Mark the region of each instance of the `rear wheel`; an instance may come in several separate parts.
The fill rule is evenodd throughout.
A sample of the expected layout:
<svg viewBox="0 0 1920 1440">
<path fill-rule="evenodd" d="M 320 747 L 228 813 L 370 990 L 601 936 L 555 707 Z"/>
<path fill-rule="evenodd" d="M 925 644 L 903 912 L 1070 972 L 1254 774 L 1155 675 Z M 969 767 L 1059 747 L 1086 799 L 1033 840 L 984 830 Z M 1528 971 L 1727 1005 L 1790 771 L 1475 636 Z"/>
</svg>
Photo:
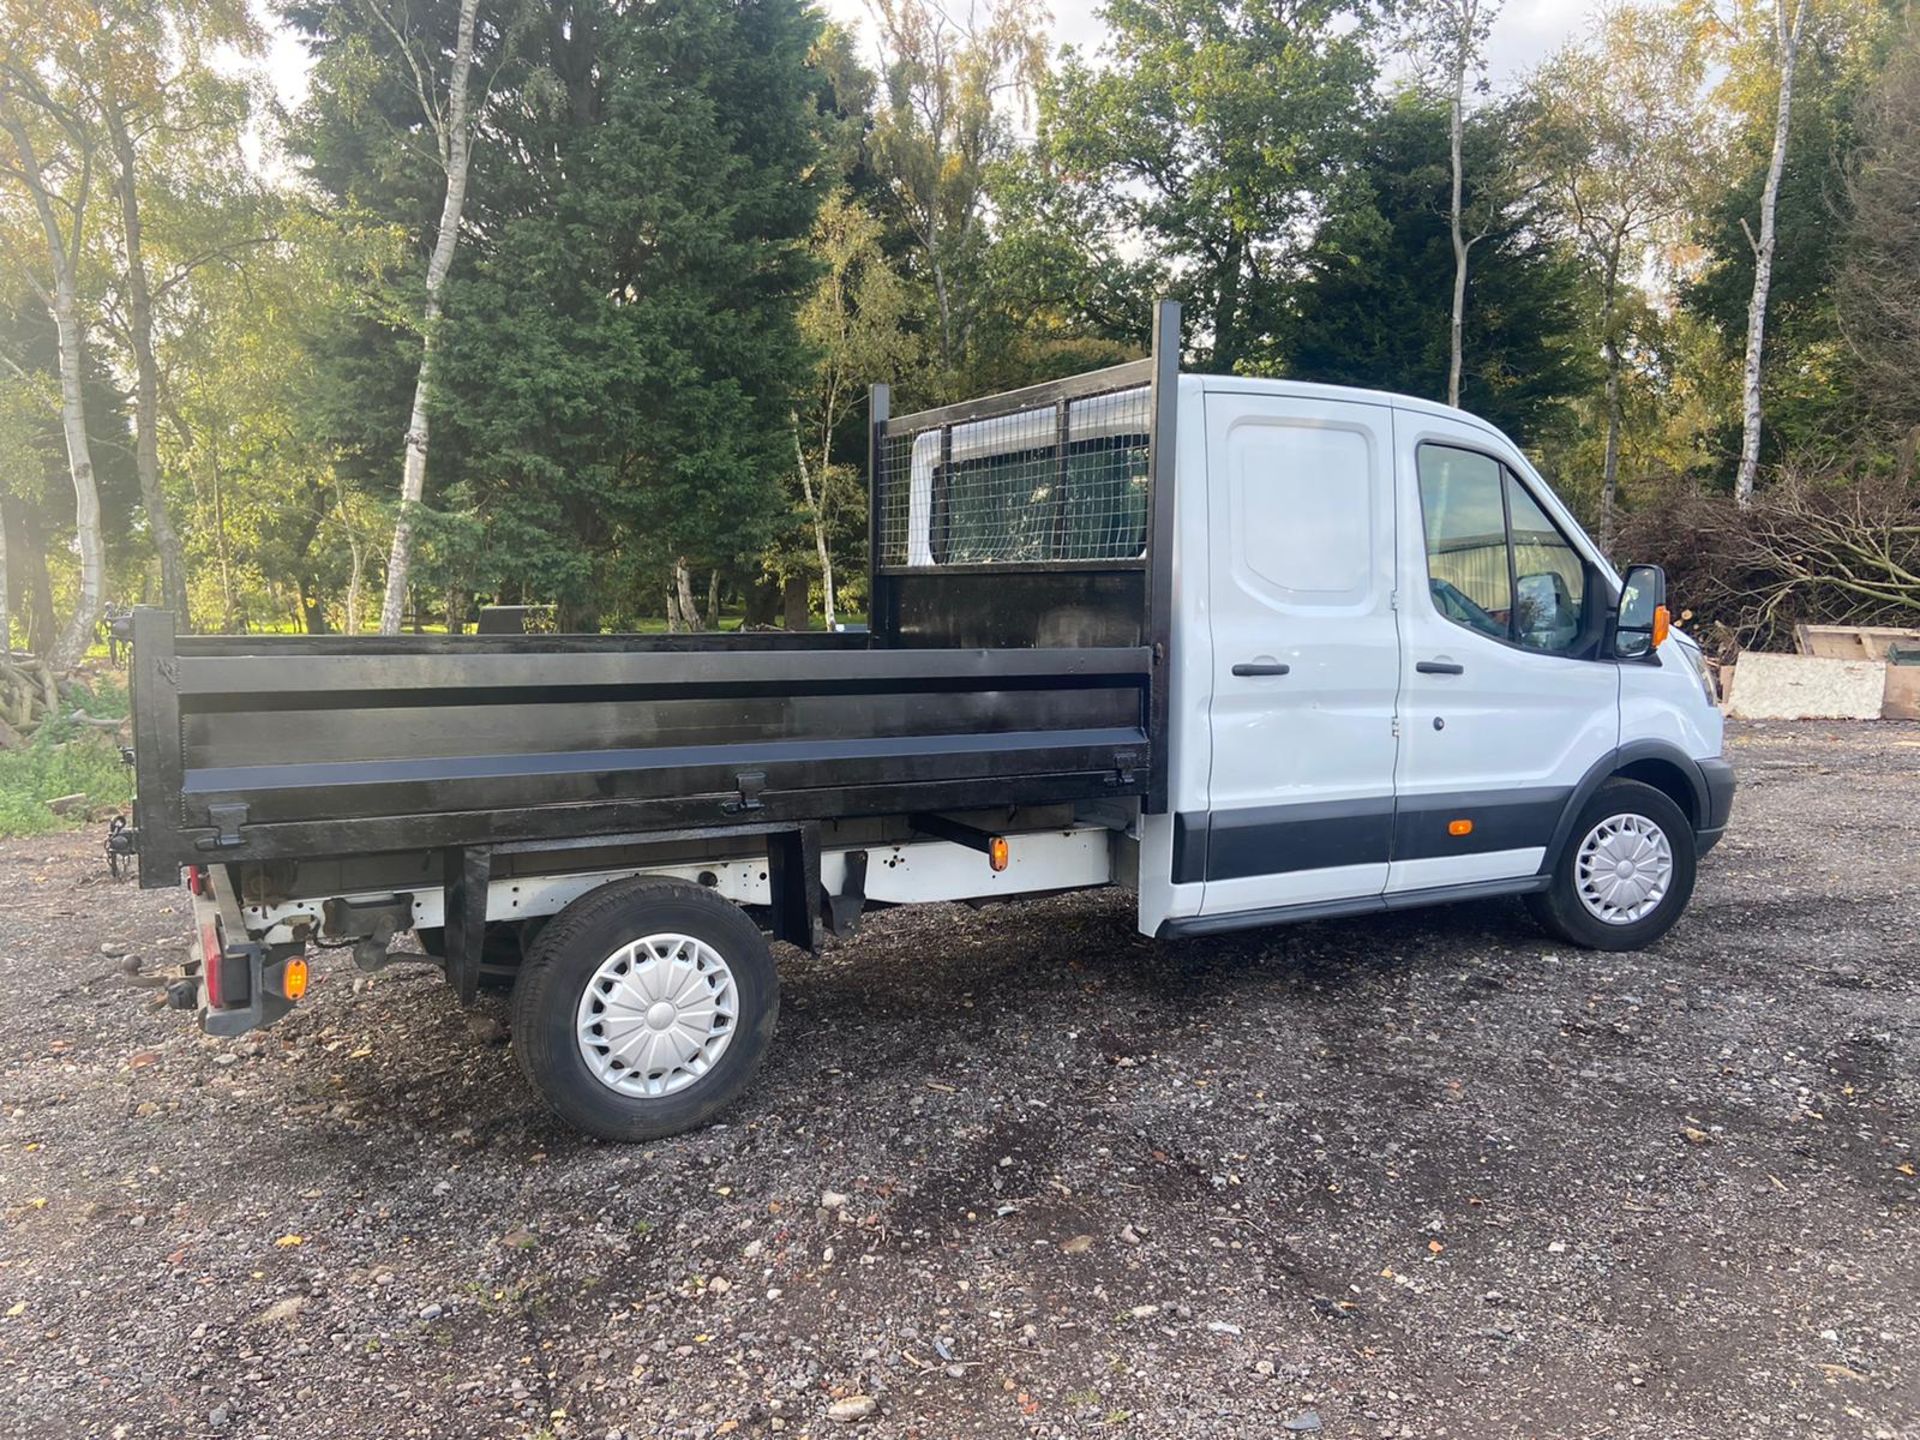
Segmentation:
<svg viewBox="0 0 1920 1440">
<path fill-rule="evenodd" d="M 1696 852 L 1694 832 L 1683 811 L 1663 792 L 1635 780 L 1611 779 L 1603 783 L 1582 809 L 1562 852 L 1556 859 L 1549 889 L 1525 898 L 1536 920 L 1555 938 L 1590 949 L 1625 951 L 1643 948 L 1663 936 L 1682 915 L 1695 884 Z"/>
<path fill-rule="evenodd" d="M 767 941 L 739 908 L 704 888 L 671 878 L 643 877 L 608 884 L 578 899 L 541 930 L 521 970 L 513 997 L 513 1043 L 529 1080 L 560 1117 L 587 1133 L 619 1142 L 650 1140 L 705 1124 L 743 1092 L 769 1045 L 778 1010 L 777 979 Z"/>
</svg>

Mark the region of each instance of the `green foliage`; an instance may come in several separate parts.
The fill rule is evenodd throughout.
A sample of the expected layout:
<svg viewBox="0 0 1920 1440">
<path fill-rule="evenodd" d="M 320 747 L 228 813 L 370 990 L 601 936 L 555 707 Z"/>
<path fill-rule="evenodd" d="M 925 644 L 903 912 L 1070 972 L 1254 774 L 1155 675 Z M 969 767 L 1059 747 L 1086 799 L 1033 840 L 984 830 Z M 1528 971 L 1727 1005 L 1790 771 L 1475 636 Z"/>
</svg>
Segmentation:
<svg viewBox="0 0 1920 1440">
<path fill-rule="evenodd" d="M 1486 0 L 1105 0 L 1106 44 L 1048 65 L 1045 19 L 1032 0 L 944 8 L 933 0 L 877 0 L 878 60 L 803 0 L 482 0 L 476 58 L 474 160 L 429 398 L 433 438 L 411 574 L 417 628 L 461 623 L 474 599 L 556 605 L 563 626 L 658 628 L 678 575 L 700 609 L 762 625 L 824 609 L 823 544 L 838 618 L 865 605 L 865 388 L 888 380 L 900 412 L 1139 356 L 1157 296 L 1186 301 L 1186 351 L 1197 369 L 1278 374 L 1444 397 L 1451 298 L 1449 100 L 1464 104 L 1464 405 L 1519 437 L 1596 527 L 1726 482 L 1739 435 L 1739 365 L 1778 82 L 1770 0 L 1612 6 L 1509 95 L 1473 85 Z M 257 23 L 240 0 L 66 0 L 6 21 L 0 80 L 69 97 L 72 125 L 40 107 L 67 194 L 98 158 L 76 235 L 85 399 L 112 603 L 159 599 L 155 532 L 134 464 L 138 353 L 108 108 L 130 118 L 158 376 L 158 492 L 182 540 L 195 623 L 219 631 L 367 628 L 382 590 L 421 342 L 425 273 L 447 179 L 426 114 L 445 104 L 446 75 L 413 63 L 452 50 L 460 0 L 283 0 L 279 14 L 314 57 L 308 99 L 293 117 L 261 102 Z M 1763 389 L 1768 464 L 1815 456 L 1833 476 L 1910 475 L 1920 403 L 1911 153 L 1920 109 L 1912 25 L 1881 0 L 1813 0 L 1781 196 Z M 18 176 L 0 170 L 0 488 L 11 634 L 44 652 L 78 590 L 72 478 L 62 428 L 43 236 Z M 91 762 L 86 737 L 6 759 L 26 795 Z M 1434 93 L 1380 98 L 1376 69 L 1412 54 Z"/>
<path fill-rule="evenodd" d="M 1911 477 L 1920 436 L 1920 288 L 1913 281 L 1920 272 L 1920 173 L 1912 159 L 1920 150 L 1920 11 L 1909 10 L 1897 47 L 1870 89 L 1861 153 L 1847 176 L 1849 223 L 1837 287 L 1837 309 L 1852 361 L 1859 363 L 1857 390 L 1876 429 L 1894 434 L 1897 476 L 1904 482 Z"/>
<path fill-rule="evenodd" d="M 1370 119 L 1354 169 L 1330 200 L 1328 215 L 1309 251 L 1282 347 L 1284 373 L 1300 378 L 1383 389 L 1445 400 L 1453 259 L 1448 229 L 1448 136 L 1445 104 L 1406 92 Z M 1568 400 L 1588 390 L 1596 377 L 1583 326 L 1590 298 L 1570 253 L 1543 233 L 1537 193 L 1514 182 L 1503 161 L 1516 144 L 1518 118 L 1499 109 L 1470 116 L 1464 135 L 1467 234 L 1470 241 L 1461 405 L 1531 445 L 1569 425 Z"/>
<path fill-rule="evenodd" d="M 1284 278 L 1310 229 L 1314 208 L 1348 154 L 1375 64 L 1366 44 L 1368 9 L 1345 0 L 1109 0 L 1100 13 L 1110 30 L 1109 46 L 1094 64 L 1069 51 L 1043 105 L 1042 135 L 1064 174 L 1083 177 L 1100 229 L 1137 236 L 1161 270 L 1162 283 L 1188 303 L 1190 322 L 1215 371 L 1230 372 L 1273 325 L 1285 302 Z"/>
<path fill-rule="evenodd" d="M 1834 296 L 1835 278 L 1848 250 L 1848 198 L 1836 158 L 1858 150 L 1857 115 L 1870 74 L 1858 51 L 1862 17 L 1837 4 L 1817 17 L 1799 53 L 1792 120 L 1776 211 L 1777 239 L 1766 318 L 1763 461 L 1772 464 L 1790 456 L 1833 459 L 1856 443 L 1860 403 L 1854 365 L 1841 336 Z M 1729 145 L 1727 183 L 1708 197 L 1697 219 L 1697 237 L 1706 254 L 1698 273 L 1679 288 L 1683 305 L 1718 331 L 1727 365 L 1740 365 L 1755 267 L 1753 241 L 1771 151 L 1777 86 L 1773 57 L 1736 46 L 1726 87 L 1737 128 Z M 1732 407 L 1714 420 L 1701 477 L 1720 489 L 1730 486 L 1740 443 L 1740 414 Z"/>
<path fill-rule="evenodd" d="M 0 838 L 46 832 L 88 823 L 88 812 L 96 808 L 128 805 L 131 799 L 131 773 L 121 761 L 117 745 L 94 729 L 62 716 L 45 721 L 22 749 L 0 753 Z M 123 718 L 127 712 L 127 694 L 116 681 L 102 676 L 90 690 L 77 684 L 69 698 L 73 707 L 100 718 Z M 64 816 L 53 814 L 46 802 L 73 794 L 86 796 Z"/>
<path fill-rule="evenodd" d="M 765 558 L 768 572 L 782 579 L 797 574 L 822 575 L 821 547 L 849 558 L 864 548 L 867 521 L 865 489 L 857 466 L 864 461 L 865 427 L 858 422 L 870 382 L 913 372 L 921 363 L 920 346 L 910 327 L 914 314 L 912 291 L 884 254 L 885 227 L 879 218 L 843 189 L 828 197 L 815 221 L 810 248 L 820 274 L 798 313 L 799 331 L 815 360 L 794 415 L 795 461 L 787 488 L 791 516 L 774 534 Z"/>
<path fill-rule="evenodd" d="M 441 584 L 560 603 L 570 618 L 634 611 L 657 594 L 660 569 L 685 555 L 697 569 L 741 566 L 775 530 L 792 447 L 789 408 L 805 362 L 793 316 L 812 270 L 803 244 L 817 203 L 816 81 L 805 66 L 819 23 L 794 0 L 734 9 L 696 0 L 645 7 L 569 6 L 566 24 L 497 24 L 486 46 L 499 73 L 470 176 L 465 220 L 480 241 L 462 248 L 447 289 L 444 346 L 437 366 L 424 573 Z M 415 228 L 439 205 L 436 184 L 403 136 L 368 119 L 409 114 L 405 69 L 342 7 L 310 15 L 324 56 L 300 141 L 314 178 L 332 194 L 341 214 L 400 214 Z M 372 303 L 315 347 L 330 396 L 323 437 L 351 458 L 362 486 L 393 486 L 416 350 L 392 322 L 405 303 Z M 450 23 L 451 6 L 439 6 L 429 23 Z"/>
<path fill-rule="evenodd" d="M 993 166 L 1016 151 L 1015 131 L 1007 100 L 1024 105 L 1045 76 L 1044 11 L 1032 0 L 1004 0 L 976 6 L 959 22 L 935 0 L 875 0 L 874 10 L 883 38 L 882 90 L 873 115 L 871 143 L 876 166 L 910 240 L 915 278 L 931 291 L 927 323 L 940 373 L 934 389 L 939 398 L 952 398 L 975 346 L 983 301 L 981 273 L 992 243 L 988 217 L 988 187 Z"/>
</svg>

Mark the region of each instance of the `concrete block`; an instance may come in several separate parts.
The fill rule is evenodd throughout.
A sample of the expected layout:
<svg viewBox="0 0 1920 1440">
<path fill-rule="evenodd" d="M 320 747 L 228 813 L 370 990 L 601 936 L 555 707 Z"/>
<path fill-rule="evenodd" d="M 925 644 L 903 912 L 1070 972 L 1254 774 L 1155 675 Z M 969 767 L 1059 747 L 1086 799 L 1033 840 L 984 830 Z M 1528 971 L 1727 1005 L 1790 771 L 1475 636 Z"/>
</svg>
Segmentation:
<svg viewBox="0 0 1920 1440">
<path fill-rule="evenodd" d="M 1880 662 L 1827 659 L 1798 655 L 1746 652 L 1741 655 L 1737 667 L 1738 681 L 1728 705 L 1728 715 L 1746 719 L 1880 719 L 1884 701 L 1886 665 Z"/>
</svg>

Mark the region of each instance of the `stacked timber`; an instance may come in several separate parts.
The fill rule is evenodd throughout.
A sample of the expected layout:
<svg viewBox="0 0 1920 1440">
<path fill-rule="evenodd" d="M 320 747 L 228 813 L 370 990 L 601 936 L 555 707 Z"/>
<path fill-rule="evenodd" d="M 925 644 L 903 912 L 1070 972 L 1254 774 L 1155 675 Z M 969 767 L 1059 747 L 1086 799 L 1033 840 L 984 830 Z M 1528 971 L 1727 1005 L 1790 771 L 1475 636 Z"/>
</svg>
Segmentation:
<svg viewBox="0 0 1920 1440">
<path fill-rule="evenodd" d="M 0 749 L 14 749 L 24 744 L 44 721 L 60 712 L 59 686 L 51 669 L 44 660 L 27 653 L 10 652 L 0 662 Z"/>
</svg>

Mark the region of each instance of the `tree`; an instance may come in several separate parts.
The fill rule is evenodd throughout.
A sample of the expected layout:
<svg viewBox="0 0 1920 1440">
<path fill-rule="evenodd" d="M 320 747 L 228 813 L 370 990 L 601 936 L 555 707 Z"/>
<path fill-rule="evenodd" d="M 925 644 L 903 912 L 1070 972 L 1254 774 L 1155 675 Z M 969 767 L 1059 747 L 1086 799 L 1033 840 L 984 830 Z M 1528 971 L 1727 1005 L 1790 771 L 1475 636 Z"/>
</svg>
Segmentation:
<svg viewBox="0 0 1920 1440">
<path fill-rule="evenodd" d="M 812 249 L 824 270 L 798 314 L 800 333 L 818 356 L 802 409 L 794 419 L 795 456 L 822 577 L 824 618 L 831 629 L 836 616 L 831 537 L 835 499 L 846 473 L 833 460 L 835 435 L 849 415 L 864 403 L 867 383 L 899 375 L 913 363 L 915 346 L 906 324 L 912 312 L 906 286 L 889 264 L 883 250 L 884 230 L 879 220 L 841 191 L 827 198 L 814 225 Z"/>
<path fill-rule="evenodd" d="M 1451 184 L 1449 206 L 1450 241 L 1454 260 L 1447 397 L 1450 406 L 1460 404 L 1463 335 L 1469 251 L 1485 234 L 1466 235 L 1463 202 L 1465 179 L 1463 157 L 1466 101 L 1469 76 L 1485 87 L 1483 49 L 1499 8 L 1498 0 L 1427 0 L 1402 12 L 1404 42 L 1422 68 L 1437 70 L 1444 84 L 1448 103 Z"/>
<path fill-rule="evenodd" d="M 1597 377 L 1584 347 L 1588 291 L 1575 258 L 1546 232 L 1541 192 L 1517 179 L 1509 162 L 1531 117 L 1516 103 L 1469 114 L 1462 133 L 1463 212 L 1471 218 L 1479 257 L 1469 277 L 1461 331 L 1450 330 L 1447 277 L 1459 255 L 1450 245 L 1451 138 L 1443 127 L 1444 108 L 1422 92 L 1402 93 L 1370 119 L 1351 169 L 1327 199 L 1327 216 L 1305 257 L 1283 338 L 1281 370 L 1299 378 L 1398 391 L 1439 399 L 1458 384 L 1456 401 L 1534 447 L 1567 428 L 1569 401 L 1588 392 Z M 1467 359 L 1457 376 L 1452 370 L 1462 342 Z"/>
<path fill-rule="evenodd" d="M 1289 267 L 1310 235 L 1317 203 L 1345 156 L 1374 66 L 1365 45 L 1367 11 L 1346 0 L 1111 0 L 1100 10 L 1111 35 L 1097 65 L 1069 53 L 1043 105 L 1041 134 L 1066 175 L 1084 177 L 1107 228 L 1126 236 L 1166 266 L 1195 326 L 1208 341 L 1212 369 L 1228 372 L 1260 347 L 1283 303 Z"/>
<path fill-rule="evenodd" d="M 935 293 L 940 363 L 951 374 L 961 362 L 970 338 L 975 305 L 972 284 L 986 246 L 986 187 L 990 166 L 1013 152 L 1014 136 L 1006 105 L 1023 104 L 1045 75 L 1044 14 L 1036 0 L 1004 0 L 969 12 L 969 24 L 957 22 L 933 0 L 872 0 L 882 39 L 883 101 L 873 117 L 872 147 L 875 160 L 914 239 Z"/>
<path fill-rule="evenodd" d="M 1622 302 L 1654 242 L 1673 234 L 1695 192 L 1698 172 L 1713 138 L 1699 99 L 1706 67 L 1703 40 L 1684 15 L 1673 11 L 1622 6 L 1603 12 L 1589 41 L 1572 43 L 1546 62 L 1532 83 L 1539 119 L 1534 138 L 1546 188 L 1562 226 L 1597 275 L 1601 296 L 1599 331 L 1605 366 L 1606 442 L 1599 507 L 1601 545 L 1612 544 L 1619 475 L 1622 377 L 1629 307 Z"/>
<path fill-rule="evenodd" d="M 782 513 L 794 468 L 792 406 L 808 366 L 793 318 L 815 275 L 805 245 L 824 182 L 818 136 L 819 79 L 806 65 L 820 23 L 798 0 L 767 0 L 748 6 L 689 0 L 634 7 L 593 0 L 547 0 L 502 22 L 483 12 L 473 68 L 488 77 L 462 214 L 463 237 L 445 281 L 427 406 L 432 432 L 409 587 L 417 593 L 485 592 L 513 602 L 554 602 L 567 629 L 658 614 L 665 591 L 684 620 L 676 572 L 684 561 L 687 603 L 756 558 Z M 420 110 L 409 68 L 395 41 L 347 0 L 319 0 L 299 19 L 316 49 L 313 90 L 293 137 L 332 223 L 346 230 L 427 232 L 443 206 L 445 172 L 407 140 Z M 367 274 L 349 311 L 313 331 L 314 415 L 349 492 L 378 484 L 393 433 L 418 389 L 412 342 L 425 298 L 415 270 Z M 418 17 L 450 54 L 454 16 L 445 9 Z"/>
<path fill-rule="evenodd" d="M 470 91 L 479 0 L 460 0 L 458 23 L 444 103 L 440 93 L 437 63 L 421 53 L 418 40 L 386 8 L 386 0 L 365 0 L 371 13 L 390 33 L 413 78 L 421 114 L 434 139 L 436 155 L 445 176 L 444 195 L 426 273 L 425 296 L 420 325 L 421 353 L 405 439 L 400 503 L 395 519 L 379 628 L 382 634 L 398 634 L 407 596 L 415 509 L 424 497 L 430 438 L 429 401 L 442 312 L 442 293 L 455 256 L 467 190 L 475 106 Z"/>
<path fill-rule="evenodd" d="M 1850 353 L 1859 368 L 1861 390 L 1875 414 L 1902 434 L 1899 468 L 1902 482 L 1910 478 L 1920 437 L 1920 285 L 1920 167 L 1914 163 L 1920 152 L 1920 12 L 1910 12 L 1902 35 L 1869 100 L 1864 121 L 1862 154 L 1844 181 L 1850 216 L 1836 286 L 1839 322 Z"/>
<path fill-rule="evenodd" d="M 1775 188 L 1776 246 L 1767 286 L 1761 401 L 1765 419 L 1757 460 L 1764 466 L 1793 458 L 1838 461 L 1859 442 L 1865 413 L 1858 387 L 1860 371 L 1841 338 L 1835 300 L 1835 278 L 1847 248 L 1849 206 L 1844 180 L 1859 149 L 1858 118 L 1876 70 L 1874 34 L 1880 27 L 1862 5 L 1827 0 L 1808 13 L 1796 68 L 1791 128 Z M 1739 25 L 1721 32 L 1714 101 L 1733 129 L 1718 184 L 1708 185 L 1690 222 L 1688 238 L 1703 251 L 1678 290 L 1684 307 L 1718 330 L 1732 393 L 1709 425 L 1713 453 L 1704 458 L 1703 477 L 1717 488 L 1732 488 L 1739 464 L 1745 415 L 1742 358 L 1758 267 L 1751 236 L 1770 177 L 1778 95 L 1777 59 L 1761 25 Z"/>
<path fill-rule="evenodd" d="M 555 103 L 524 104 L 517 78 L 494 111 L 499 143 L 488 145 L 468 204 L 480 244 L 450 281 L 440 424 L 460 468 L 459 506 L 483 527 L 482 577 L 507 590 L 557 601 L 572 624 L 609 614 L 655 613 L 665 585 L 680 623 L 702 623 L 694 579 L 755 560 L 787 507 L 782 483 L 794 474 L 793 405 L 809 367 L 794 317 L 816 274 L 806 243 L 819 202 L 816 81 L 805 65 L 819 22 L 796 0 L 737 7 L 706 0 L 668 0 L 656 6 L 576 8 L 567 27 L 528 27 L 523 60 Z"/>
<path fill-rule="evenodd" d="M 53 315 L 58 335 L 61 415 L 75 505 L 75 521 L 80 557 L 79 583 L 71 617 L 52 647 L 49 659 L 58 669 L 76 665 L 90 645 L 105 606 L 105 552 L 100 501 L 87 422 L 85 388 L 85 336 L 79 275 L 87 234 L 87 210 L 93 196 L 97 143 L 77 108 L 76 97 L 46 84 L 23 35 L 8 33 L 0 45 L 0 135 L 8 142 L 0 151 L 0 171 L 16 194 L 24 193 L 41 240 L 38 257 L 19 256 L 21 271 Z M 24 227 L 7 225 L 10 235 Z"/>
<path fill-rule="evenodd" d="M 1782 173 L 1788 149 L 1796 69 L 1807 15 L 1807 0 L 1774 0 L 1773 28 L 1778 68 L 1777 114 L 1765 186 L 1761 197 L 1758 235 L 1746 231 L 1755 256 L 1754 278 L 1747 316 L 1746 350 L 1743 366 L 1742 442 L 1734 490 L 1736 501 L 1744 509 L 1751 501 L 1759 459 L 1762 419 L 1761 384 L 1767 304 L 1777 240 L 1776 213 Z"/>
<path fill-rule="evenodd" d="M 163 599 L 185 630 L 191 628 L 185 560 L 162 482 L 160 461 L 161 369 L 156 353 L 155 307 L 211 255 L 184 253 L 156 288 L 149 274 L 146 212 L 147 189 L 161 170 L 180 167 L 182 151 L 192 151 L 211 132 L 233 138 L 246 118 L 245 90 L 217 81 L 206 58 L 213 48 L 228 45 L 242 54 L 257 50 L 261 36 L 240 0 L 177 0 L 165 9 L 143 5 L 94 4 L 90 9 L 95 38 L 61 59 L 82 80 L 91 117 L 104 133 L 119 221 L 124 315 L 113 315 L 133 361 L 136 466 L 152 541 L 160 563 Z"/>
</svg>

